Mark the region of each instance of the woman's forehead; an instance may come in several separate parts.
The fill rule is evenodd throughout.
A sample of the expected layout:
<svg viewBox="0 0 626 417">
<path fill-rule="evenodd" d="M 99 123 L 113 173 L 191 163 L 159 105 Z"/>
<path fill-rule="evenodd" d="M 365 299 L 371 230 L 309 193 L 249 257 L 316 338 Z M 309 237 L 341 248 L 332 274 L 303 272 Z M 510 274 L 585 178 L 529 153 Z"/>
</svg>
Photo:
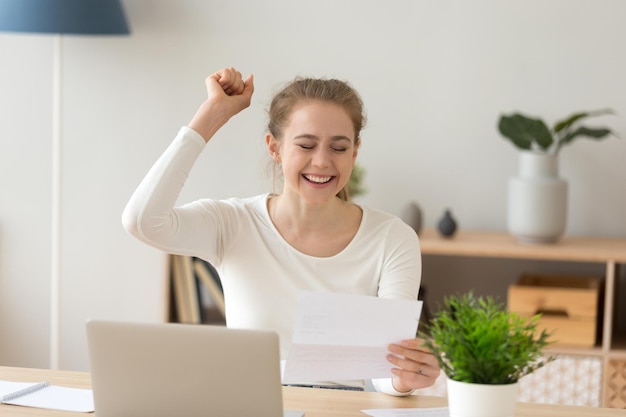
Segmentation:
<svg viewBox="0 0 626 417">
<path fill-rule="evenodd" d="M 300 126 L 319 127 L 333 127 L 336 129 L 348 130 L 354 134 L 354 127 L 349 114 L 341 105 L 331 102 L 316 100 L 307 100 L 294 107 L 289 116 L 286 128 L 292 128 Z"/>
</svg>

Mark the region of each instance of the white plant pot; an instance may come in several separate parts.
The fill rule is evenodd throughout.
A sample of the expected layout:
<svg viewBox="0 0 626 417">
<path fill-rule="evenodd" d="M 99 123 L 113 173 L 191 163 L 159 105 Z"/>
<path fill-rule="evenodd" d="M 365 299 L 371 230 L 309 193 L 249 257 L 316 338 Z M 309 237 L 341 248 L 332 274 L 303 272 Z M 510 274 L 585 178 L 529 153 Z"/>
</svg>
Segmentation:
<svg viewBox="0 0 626 417">
<path fill-rule="evenodd" d="M 567 182 L 558 176 L 558 157 L 554 155 L 529 151 L 521 151 L 519 159 L 519 168 L 518 175 L 509 180 L 507 224 L 509 232 L 521 243 L 555 243 L 565 231 L 567 214 Z"/>
<path fill-rule="evenodd" d="M 518 383 L 498 385 L 475 384 L 455 381 L 447 377 L 447 388 L 449 415 L 451 417 L 513 417 L 517 398 Z"/>
</svg>

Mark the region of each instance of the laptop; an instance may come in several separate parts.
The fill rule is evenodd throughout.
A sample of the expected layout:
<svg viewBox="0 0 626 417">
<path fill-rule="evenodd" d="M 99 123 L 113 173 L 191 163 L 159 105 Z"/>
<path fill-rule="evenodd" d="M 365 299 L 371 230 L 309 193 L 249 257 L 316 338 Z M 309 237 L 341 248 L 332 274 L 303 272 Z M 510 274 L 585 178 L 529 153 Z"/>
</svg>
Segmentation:
<svg viewBox="0 0 626 417">
<path fill-rule="evenodd" d="M 89 320 L 86 326 L 90 368 L 95 408 L 98 417 L 123 417 L 132 416 L 169 417 L 173 416 L 202 417 L 210 416 L 231 417 L 253 416 L 258 417 L 304 416 L 300 411 L 283 411 L 278 334 L 268 331 L 231 329 L 221 326 L 162 323 L 137 323 L 100 320 Z"/>
</svg>

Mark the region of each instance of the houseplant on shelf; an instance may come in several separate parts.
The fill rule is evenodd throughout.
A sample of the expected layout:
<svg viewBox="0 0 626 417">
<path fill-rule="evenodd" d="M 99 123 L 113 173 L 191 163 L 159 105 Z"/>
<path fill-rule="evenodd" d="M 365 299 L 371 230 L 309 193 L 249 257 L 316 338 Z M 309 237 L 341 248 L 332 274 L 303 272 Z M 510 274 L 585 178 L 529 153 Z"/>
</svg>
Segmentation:
<svg viewBox="0 0 626 417">
<path fill-rule="evenodd" d="M 444 300 L 444 306 L 434 314 L 432 319 L 420 334 L 425 344 L 437 358 L 440 366 L 447 378 L 448 401 L 450 417 L 512 417 L 516 401 L 518 380 L 525 375 L 530 374 L 555 358 L 544 357 L 543 350 L 549 343 L 550 333 L 544 330 L 539 331 L 537 325 L 538 315 L 529 319 L 507 310 L 491 296 L 480 297 L 471 292 L 465 294 L 447 296 Z"/>
<path fill-rule="evenodd" d="M 588 118 L 613 113 L 610 109 L 575 113 L 568 117 L 555 123 L 550 129 L 543 120 L 518 113 L 500 116 L 498 127 L 500 134 L 511 141 L 514 146 L 521 150 L 520 155 L 518 176 L 512 178 L 509 182 L 508 211 L 507 222 L 509 230 L 521 243 L 547 243 L 556 242 L 565 231 L 567 212 L 567 182 L 558 176 L 558 156 L 562 147 L 571 143 L 576 139 L 584 137 L 599 140 L 611 135 L 612 131 L 605 127 L 592 128 L 581 125 L 582 121 Z"/>
<path fill-rule="evenodd" d="M 350 178 L 346 187 L 348 194 L 349 198 L 351 199 L 357 196 L 365 194 L 367 191 L 363 183 L 364 182 L 365 172 L 364 168 L 359 164 L 355 163 L 352 170 Z"/>
</svg>

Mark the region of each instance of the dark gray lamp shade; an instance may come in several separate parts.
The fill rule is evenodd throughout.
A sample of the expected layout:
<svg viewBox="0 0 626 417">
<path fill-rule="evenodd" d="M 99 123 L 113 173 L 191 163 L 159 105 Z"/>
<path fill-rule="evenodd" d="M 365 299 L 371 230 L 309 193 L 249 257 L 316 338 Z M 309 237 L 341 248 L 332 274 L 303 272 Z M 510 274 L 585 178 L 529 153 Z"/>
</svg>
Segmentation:
<svg viewBox="0 0 626 417">
<path fill-rule="evenodd" d="M 52 33 L 61 34 L 120 35 L 129 34 L 129 29 L 120 0 L 0 0 L 0 31 L 17 32 Z"/>
</svg>

